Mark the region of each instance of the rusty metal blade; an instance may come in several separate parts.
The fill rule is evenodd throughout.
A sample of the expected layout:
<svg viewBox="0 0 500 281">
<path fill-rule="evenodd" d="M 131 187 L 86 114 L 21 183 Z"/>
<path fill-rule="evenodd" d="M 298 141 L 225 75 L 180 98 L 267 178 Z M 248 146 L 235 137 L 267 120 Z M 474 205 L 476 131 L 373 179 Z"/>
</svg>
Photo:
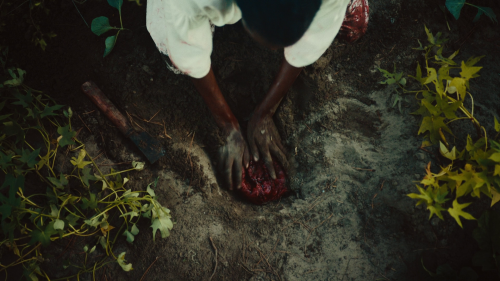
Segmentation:
<svg viewBox="0 0 500 281">
<path fill-rule="evenodd" d="M 128 136 L 134 143 L 142 152 L 146 157 L 151 164 L 155 163 L 158 159 L 165 155 L 165 150 L 159 141 L 153 138 L 148 134 L 146 132 L 142 132 L 138 133 L 135 132 Z"/>
</svg>

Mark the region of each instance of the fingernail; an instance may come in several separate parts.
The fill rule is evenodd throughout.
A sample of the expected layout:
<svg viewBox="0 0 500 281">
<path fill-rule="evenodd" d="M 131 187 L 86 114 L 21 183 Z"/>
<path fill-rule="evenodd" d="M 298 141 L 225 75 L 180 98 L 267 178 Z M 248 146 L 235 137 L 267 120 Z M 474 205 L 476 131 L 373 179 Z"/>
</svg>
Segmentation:
<svg viewBox="0 0 500 281">
<path fill-rule="evenodd" d="M 258 157 L 259 156 L 254 156 L 254 161 L 258 162 L 257 161 L 259 160 Z"/>
<path fill-rule="evenodd" d="M 247 163 L 246 166 L 247 169 L 249 167 L 249 163 Z"/>
</svg>

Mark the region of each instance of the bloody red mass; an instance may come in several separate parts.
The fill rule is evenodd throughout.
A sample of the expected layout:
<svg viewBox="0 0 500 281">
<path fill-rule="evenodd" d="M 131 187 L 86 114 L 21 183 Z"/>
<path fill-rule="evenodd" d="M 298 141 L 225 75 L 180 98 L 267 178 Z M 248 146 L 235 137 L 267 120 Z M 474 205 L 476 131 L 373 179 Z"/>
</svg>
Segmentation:
<svg viewBox="0 0 500 281">
<path fill-rule="evenodd" d="M 287 192 L 286 181 L 286 175 L 282 166 L 273 158 L 273 164 L 277 177 L 274 181 L 270 176 L 267 168 L 262 160 L 258 161 L 259 162 L 250 161 L 248 169 L 244 170 L 241 190 L 245 198 L 254 204 L 261 205 L 271 201 L 277 200 Z"/>
</svg>

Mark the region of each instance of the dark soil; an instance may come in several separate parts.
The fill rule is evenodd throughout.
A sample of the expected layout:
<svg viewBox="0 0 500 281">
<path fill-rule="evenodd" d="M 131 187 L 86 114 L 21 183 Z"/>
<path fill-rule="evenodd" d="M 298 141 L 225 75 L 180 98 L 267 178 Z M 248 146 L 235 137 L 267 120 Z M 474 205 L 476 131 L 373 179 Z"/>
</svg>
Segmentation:
<svg viewBox="0 0 500 281">
<path fill-rule="evenodd" d="M 98 152 L 105 151 L 104 163 L 118 163 L 141 159 L 140 152 L 101 114 L 79 88 L 86 81 L 93 80 L 126 116 L 130 116 L 138 130 L 144 130 L 162 142 L 167 152 L 161 160 L 132 175 L 130 187 L 139 190 L 159 176 L 159 200 L 171 210 L 176 224 L 169 238 L 153 241 L 149 226 L 145 222 L 133 245 L 118 242 L 116 253 L 125 251 L 135 270 L 126 273 L 114 264 L 96 272 L 96 280 L 140 280 L 145 273 L 145 280 L 207 280 L 212 274 L 216 257 L 210 236 L 218 250 L 218 266 L 214 280 L 426 280 L 430 277 L 422 268 L 421 260 L 429 270 L 435 271 L 438 265 L 450 263 L 455 270 L 472 265 L 471 258 L 478 248 L 472 236 L 476 221 L 465 221 L 463 230 L 448 216 L 444 222 L 434 219 L 428 221 L 428 212 L 404 195 L 415 191 L 414 182 L 420 179 L 429 160 L 437 170 L 439 159 L 418 149 L 421 140 L 417 135 L 419 119 L 408 114 L 416 107 L 412 96 L 403 104 L 404 114 L 391 107 L 392 90 L 378 83 L 381 79 L 376 67 L 392 70 L 395 64 L 399 70 L 412 75 L 421 56 L 412 48 L 425 39 L 424 25 L 449 37 L 448 51 L 461 49 L 460 60 L 466 60 L 469 56 L 488 55 L 482 62 L 481 76 L 471 85 L 476 104 L 476 118 L 488 128 L 492 127 L 493 116 L 499 117 L 500 29 L 485 16 L 476 23 L 472 23 L 475 13 L 471 7 L 465 7 L 458 22 L 439 8 L 445 1 L 399 0 L 371 1 L 370 25 L 367 34 L 356 43 L 348 44 L 336 40 L 320 60 L 305 69 L 277 112 L 275 120 L 293 165 L 288 174 L 293 195 L 262 207 L 249 204 L 218 185 L 210 171 L 216 163 L 216 152 L 223 140 L 207 108 L 188 77 L 168 71 L 145 26 L 145 5 L 140 7 L 132 2 L 125 2 L 122 13 L 124 26 L 130 30 L 121 32 L 112 54 L 103 58 L 105 36 L 98 37 L 90 31 L 70 1 L 49 2 L 50 15 L 42 23 L 42 29 L 57 33 L 44 51 L 30 43 L 30 21 L 27 6 L 19 8 L 18 21 L 9 21 L 6 30 L 1 35 L 0 44 L 8 46 L 11 63 L 27 71 L 26 84 L 48 94 L 60 104 L 68 105 L 74 110 L 73 127 L 82 129 L 78 137 Z M 282 51 L 271 51 L 255 43 L 238 23 L 216 29 L 214 37 L 213 69 L 228 103 L 242 125 L 248 121 L 256 105 L 262 100 L 273 80 L 283 56 Z M 61 261 L 69 258 L 75 265 L 82 261 L 82 245 L 89 241 L 82 238 L 70 241 L 62 240 L 47 250 L 52 256 L 42 265 L 50 276 L 65 277 Z M 97 16 L 108 16 L 112 25 L 119 25 L 118 13 L 104 1 L 89 1 L 76 5 L 88 24 Z M 494 1 L 478 0 L 470 3 L 492 7 L 500 16 L 500 5 Z M 481 276 L 480 280 L 495 280 L 492 274 L 473 267 Z M 474 133 L 472 126 L 462 123 L 453 130 Z M 483 209 L 479 205 L 470 212 L 478 218 Z M 92 280 L 89 274 L 80 280 Z M 376 170 L 371 172 L 352 168 Z"/>
</svg>

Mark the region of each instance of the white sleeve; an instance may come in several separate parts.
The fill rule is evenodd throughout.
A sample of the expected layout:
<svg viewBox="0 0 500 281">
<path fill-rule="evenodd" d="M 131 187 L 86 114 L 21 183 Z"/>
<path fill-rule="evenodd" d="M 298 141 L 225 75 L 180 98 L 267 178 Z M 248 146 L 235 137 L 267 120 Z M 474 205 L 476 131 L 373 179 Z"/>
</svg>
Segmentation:
<svg viewBox="0 0 500 281">
<path fill-rule="evenodd" d="M 303 67 L 311 64 L 318 60 L 321 56 L 328 48 L 339 31 L 346 13 L 349 0 L 323 0 L 323 2 L 313 21 L 307 31 L 299 41 L 290 47 L 285 48 L 285 57 L 288 63 L 295 67 Z"/>
<path fill-rule="evenodd" d="M 195 78 L 201 78 L 207 75 L 211 66 L 211 61 L 210 57 L 212 50 L 212 34 L 209 19 L 203 16 L 192 18 L 186 16 L 178 9 L 174 3 L 177 0 L 156 0 L 147 2 L 147 28 L 157 47 L 161 53 L 168 55 L 172 63 L 181 71 L 185 74 Z"/>
</svg>

